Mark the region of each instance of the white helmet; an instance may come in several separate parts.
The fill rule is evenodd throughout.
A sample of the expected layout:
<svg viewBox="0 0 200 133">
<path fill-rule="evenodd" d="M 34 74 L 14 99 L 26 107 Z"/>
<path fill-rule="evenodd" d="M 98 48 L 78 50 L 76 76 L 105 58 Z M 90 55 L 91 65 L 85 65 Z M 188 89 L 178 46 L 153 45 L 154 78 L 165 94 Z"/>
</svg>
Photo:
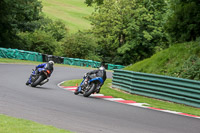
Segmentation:
<svg viewBox="0 0 200 133">
<path fill-rule="evenodd" d="M 105 70 L 105 69 L 102 65 L 100 68 L 99 66 L 99 70 Z"/>
<path fill-rule="evenodd" d="M 54 61 L 50 61 L 47 63 L 54 65 Z"/>
</svg>

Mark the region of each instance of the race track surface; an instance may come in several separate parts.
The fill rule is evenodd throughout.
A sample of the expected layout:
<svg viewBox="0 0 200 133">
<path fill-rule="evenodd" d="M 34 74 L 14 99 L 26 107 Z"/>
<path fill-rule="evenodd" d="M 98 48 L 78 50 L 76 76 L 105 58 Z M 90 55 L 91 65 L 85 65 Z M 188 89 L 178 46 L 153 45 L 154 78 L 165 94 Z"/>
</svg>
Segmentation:
<svg viewBox="0 0 200 133">
<path fill-rule="evenodd" d="M 73 132 L 82 133 L 200 133 L 200 119 L 197 119 L 189 117 L 166 113 L 153 110 L 136 107 L 91 97 L 87 98 L 80 95 L 76 96 L 70 91 L 63 90 L 56 85 L 63 81 L 74 79 L 81 79 L 85 72 L 90 71 L 87 69 L 83 69 L 64 67 L 55 67 L 53 74 L 48 83 L 38 88 L 34 88 L 24 85 L 32 71 L 32 69 L 36 66 L 30 65 L 0 64 L 0 114 L 3 114 L 19 118 L 31 120 L 43 124 L 56 126 L 55 127 L 69 130 Z M 108 72 L 108 78 L 112 78 L 112 74 Z"/>
</svg>

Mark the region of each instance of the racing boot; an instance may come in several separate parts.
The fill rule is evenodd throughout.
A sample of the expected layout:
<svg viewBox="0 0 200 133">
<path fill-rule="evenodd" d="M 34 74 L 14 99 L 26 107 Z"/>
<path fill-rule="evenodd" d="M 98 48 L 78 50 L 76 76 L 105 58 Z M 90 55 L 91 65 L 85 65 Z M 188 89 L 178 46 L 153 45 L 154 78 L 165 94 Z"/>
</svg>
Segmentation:
<svg viewBox="0 0 200 133">
<path fill-rule="evenodd" d="M 100 91 L 101 86 L 99 86 L 101 85 L 97 86 L 96 91 L 96 93 L 99 93 Z"/>
</svg>

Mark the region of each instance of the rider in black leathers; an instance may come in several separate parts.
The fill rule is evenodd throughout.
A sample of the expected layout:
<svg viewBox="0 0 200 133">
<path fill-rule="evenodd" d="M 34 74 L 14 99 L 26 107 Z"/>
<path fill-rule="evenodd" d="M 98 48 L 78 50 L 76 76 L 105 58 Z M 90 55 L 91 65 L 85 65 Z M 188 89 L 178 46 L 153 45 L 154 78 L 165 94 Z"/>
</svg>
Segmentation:
<svg viewBox="0 0 200 133">
<path fill-rule="evenodd" d="M 92 74 L 96 74 L 96 77 L 101 77 L 102 78 L 104 82 L 97 87 L 97 93 L 99 93 L 101 87 L 104 83 L 107 77 L 106 74 L 105 68 L 102 66 L 101 67 L 100 66 L 98 70 L 94 70 L 87 73 L 86 72 L 86 76 L 87 74 L 89 79 L 87 79 L 88 81 L 91 77 L 89 76 Z"/>
</svg>

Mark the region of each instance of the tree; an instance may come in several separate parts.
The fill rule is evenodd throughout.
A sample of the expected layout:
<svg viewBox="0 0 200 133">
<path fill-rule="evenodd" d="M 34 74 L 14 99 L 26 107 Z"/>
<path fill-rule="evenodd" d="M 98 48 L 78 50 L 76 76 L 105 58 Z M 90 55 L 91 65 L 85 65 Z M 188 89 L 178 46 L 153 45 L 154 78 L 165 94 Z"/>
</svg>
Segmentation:
<svg viewBox="0 0 200 133">
<path fill-rule="evenodd" d="M 64 54 L 64 56 L 74 58 L 88 59 L 95 60 L 99 60 L 99 58 L 96 53 L 97 46 L 95 38 L 90 34 L 89 33 L 81 32 L 80 31 L 78 32 L 67 37 L 67 38 L 64 42 L 63 48 Z"/>
<path fill-rule="evenodd" d="M 101 48 L 101 53 L 104 57 L 104 62 L 109 62 L 127 65 L 151 56 L 155 51 L 155 47 L 158 46 L 165 45 L 166 39 L 165 34 L 163 28 L 163 15 L 166 10 L 166 4 L 164 0 L 142 0 L 144 1 L 136 0 L 104 0 L 104 4 L 98 6 L 96 12 L 92 14 L 90 18 L 92 26 L 92 32 L 98 39 L 98 43 Z"/>
<path fill-rule="evenodd" d="M 66 27 L 66 26 L 62 21 L 58 20 L 56 20 L 54 21 L 48 18 L 43 18 L 45 19 L 41 19 L 39 22 L 41 23 L 39 28 L 37 29 L 43 30 L 48 33 L 51 33 L 53 38 L 54 38 L 58 41 L 60 41 L 65 37 L 66 37 L 68 30 Z"/>
<path fill-rule="evenodd" d="M 40 52 L 38 53 L 48 54 L 52 55 L 55 51 L 59 44 L 58 43 L 55 38 L 53 38 L 51 33 L 46 32 L 42 30 L 36 30 L 33 32 L 22 32 L 17 35 L 20 37 L 19 44 L 21 44 L 21 49 L 31 51 Z"/>
<path fill-rule="evenodd" d="M 3 47 L 9 47 L 14 48 L 16 45 L 15 39 L 16 41 L 17 39 L 16 33 L 20 31 L 28 31 L 33 30 L 35 26 L 34 22 L 40 19 L 40 14 L 42 7 L 41 2 L 40 2 L 37 0 L 1 0 L 0 3 L 0 32 L 0 46 Z"/>
<path fill-rule="evenodd" d="M 196 40 L 196 38 L 200 37 L 200 5 L 199 0 L 172 0 L 170 1 L 171 7 L 171 14 L 170 14 L 167 22 L 165 28 L 166 26 L 166 30 L 170 36 L 172 42 L 182 42 L 187 41 Z"/>
<path fill-rule="evenodd" d="M 103 3 L 104 0 L 85 0 L 85 3 L 89 6 L 90 6 L 95 3 L 98 5 L 104 4 Z"/>
</svg>

